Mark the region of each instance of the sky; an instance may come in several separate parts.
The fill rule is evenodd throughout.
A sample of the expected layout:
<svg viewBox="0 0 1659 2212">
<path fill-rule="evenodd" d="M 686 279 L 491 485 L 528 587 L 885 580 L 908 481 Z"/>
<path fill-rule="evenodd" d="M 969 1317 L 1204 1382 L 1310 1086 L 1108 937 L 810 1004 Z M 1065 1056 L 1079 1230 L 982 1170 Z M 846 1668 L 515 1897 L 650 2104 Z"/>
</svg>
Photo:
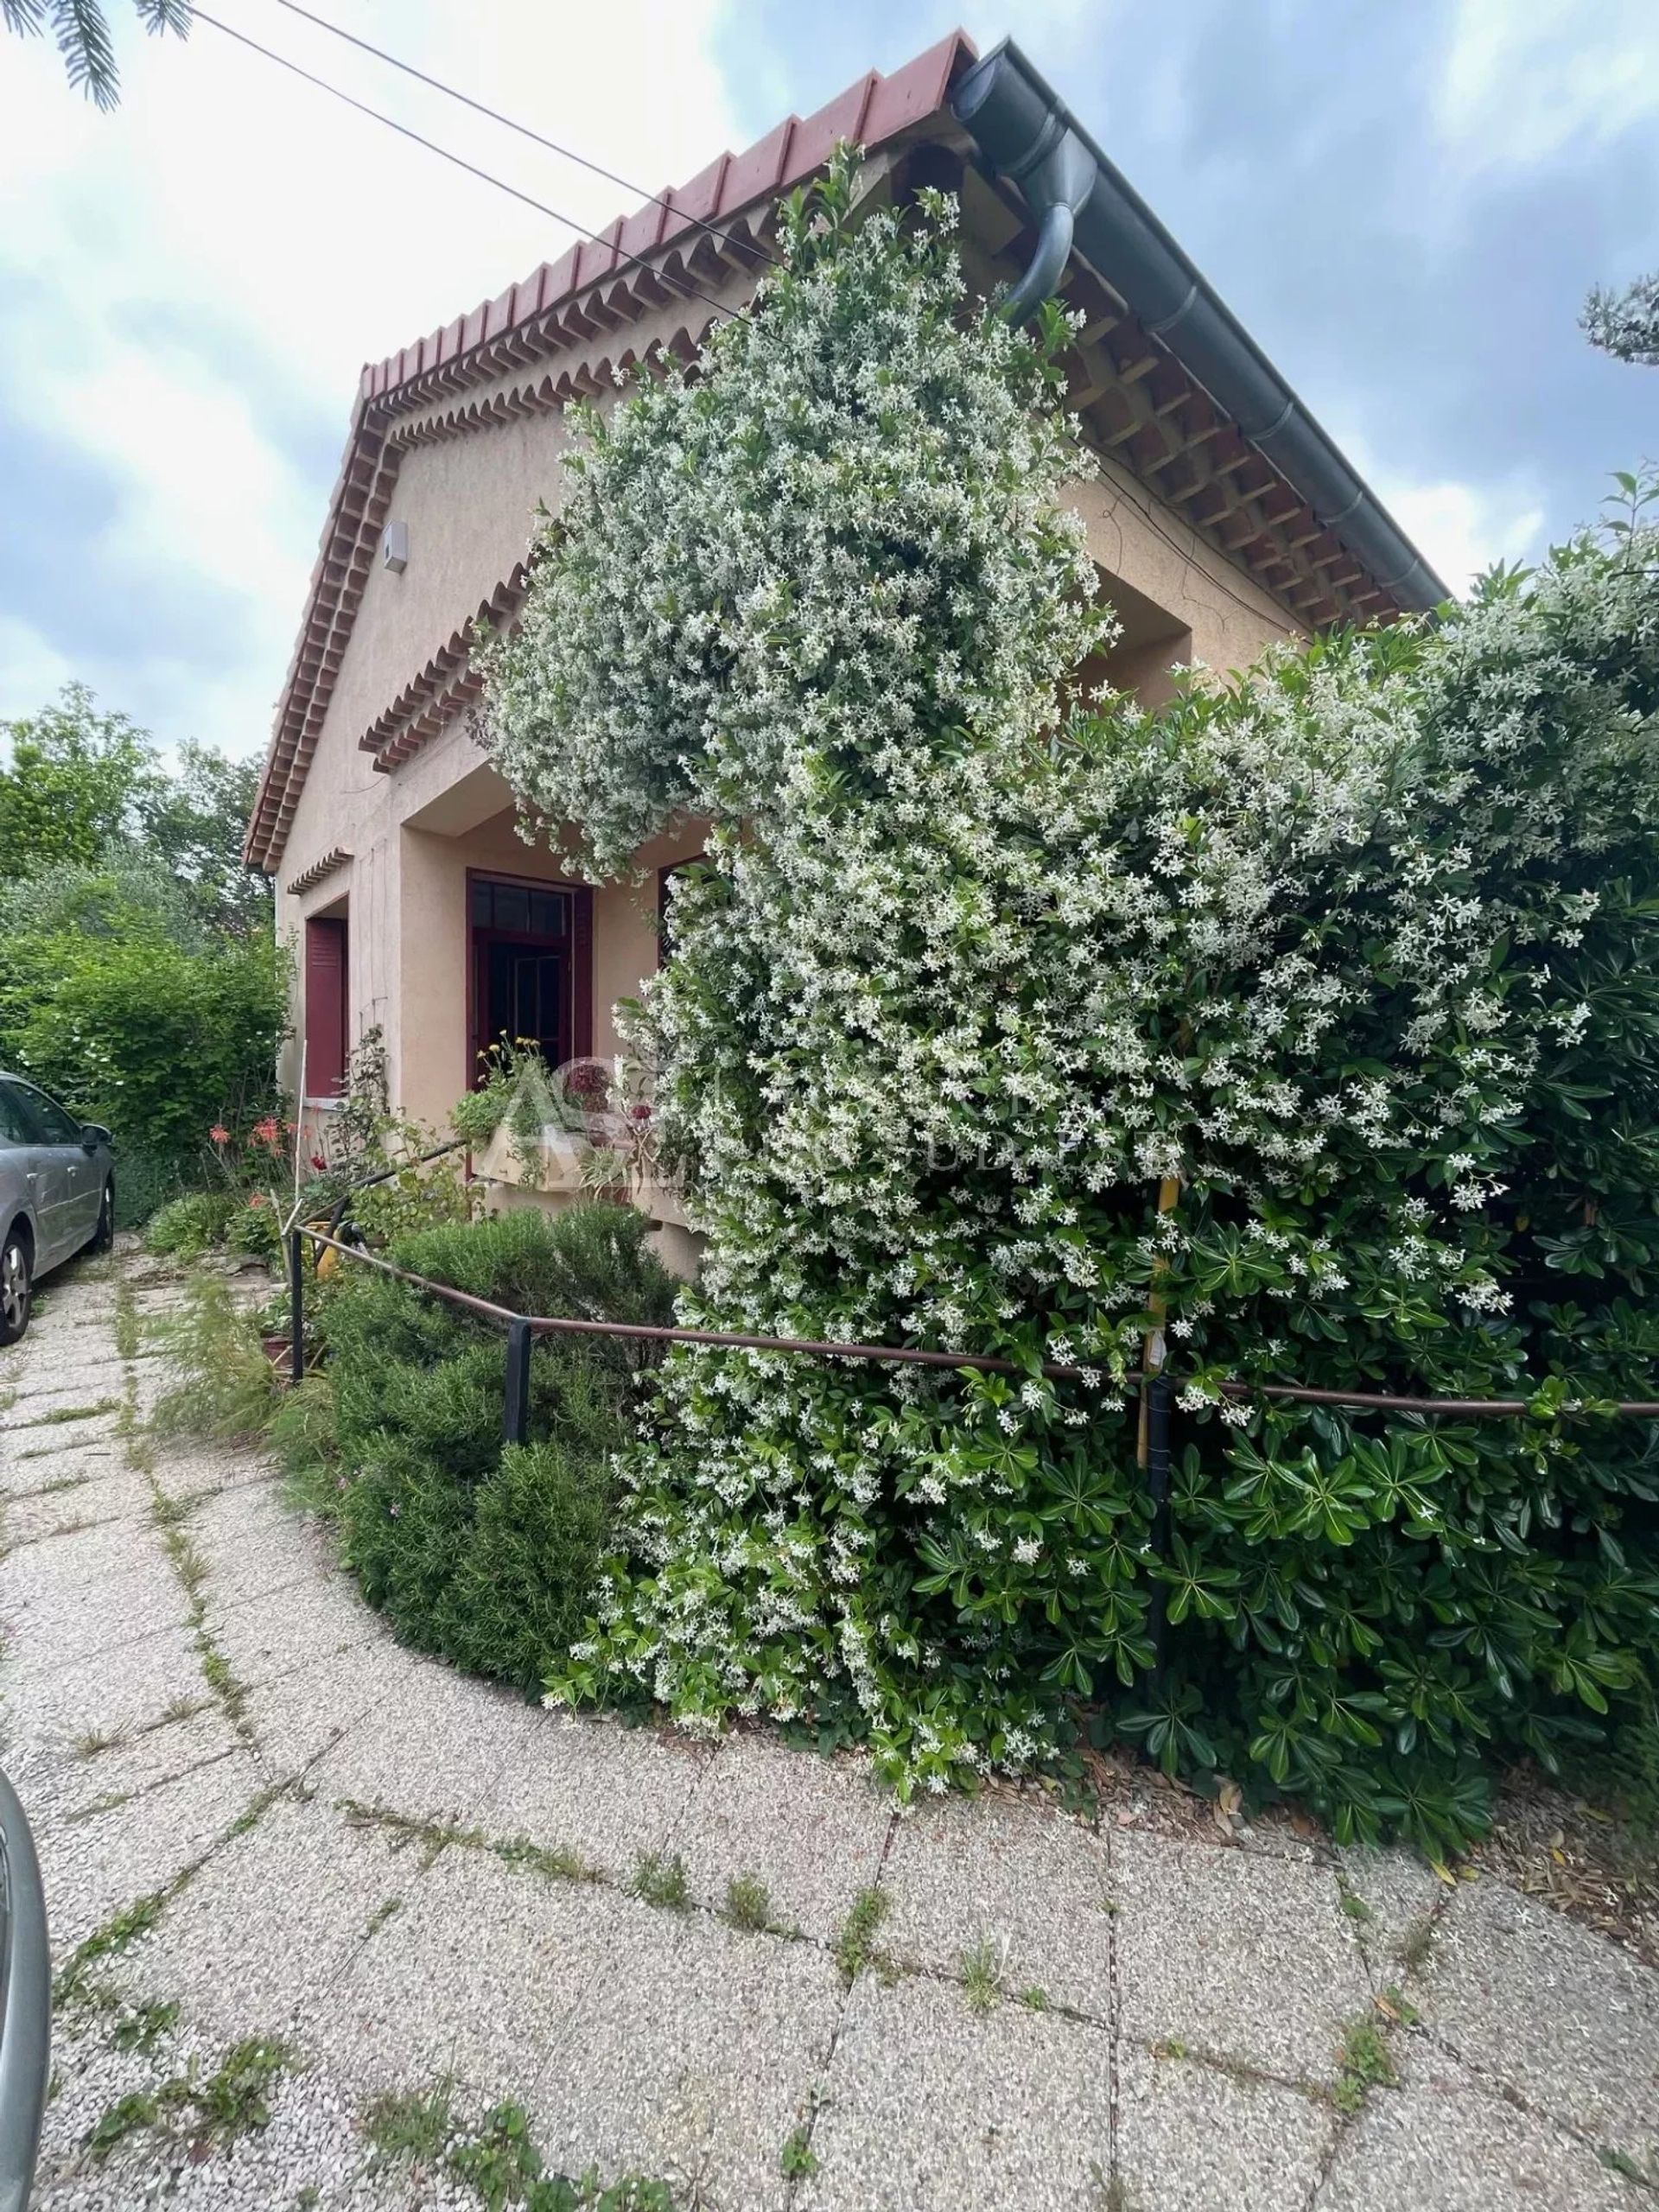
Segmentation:
<svg viewBox="0 0 1659 2212">
<path fill-rule="evenodd" d="M 1198 0 L 1154 12 L 1135 0 L 1003 0 L 988 11 L 930 0 L 315 0 L 316 10 L 654 191 L 820 104 L 872 65 L 891 70 L 960 22 L 982 48 L 1013 35 L 1160 216 L 1454 589 L 1493 560 L 1529 558 L 1597 511 L 1611 471 L 1659 454 L 1659 372 L 1611 364 L 1586 345 L 1576 320 L 1590 283 L 1625 282 L 1659 258 L 1659 5 L 1626 0 Z M 393 352 L 562 251 L 573 233 L 331 100 L 201 22 L 187 44 L 143 36 L 128 0 L 110 0 L 124 73 L 123 105 L 106 117 L 68 88 L 49 46 L 0 35 L 0 720 L 31 712 L 74 678 L 173 745 L 194 736 L 239 755 L 262 752 L 291 651 L 362 361 Z M 588 226 L 601 227 L 633 200 L 327 38 L 270 0 L 212 0 L 212 12 Z"/>
</svg>

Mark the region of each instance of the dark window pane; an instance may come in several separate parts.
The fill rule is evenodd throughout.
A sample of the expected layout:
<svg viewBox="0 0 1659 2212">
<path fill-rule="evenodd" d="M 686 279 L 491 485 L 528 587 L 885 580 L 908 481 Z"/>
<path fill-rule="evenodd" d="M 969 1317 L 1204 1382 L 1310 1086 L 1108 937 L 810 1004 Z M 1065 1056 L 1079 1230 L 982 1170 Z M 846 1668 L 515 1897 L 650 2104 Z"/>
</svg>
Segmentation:
<svg viewBox="0 0 1659 2212">
<path fill-rule="evenodd" d="M 491 925 L 493 911 L 493 887 L 486 881 L 475 881 L 472 885 L 471 899 L 471 919 L 474 926 L 488 928 Z"/>
<path fill-rule="evenodd" d="M 569 933 L 568 901 L 562 893 L 537 892 L 531 894 L 531 930 L 539 936 L 560 937 Z"/>
<path fill-rule="evenodd" d="M 54 1100 L 31 1086 L 19 1086 L 20 1094 L 26 1109 L 41 1132 L 41 1141 L 52 1144 L 77 1143 L 80 1142 L 80 1124 Z"/>
<path fill-rule="evenodd" d="M 10 1084 L 0 1081 L 0 1143 L 27 1145 L 43 1141 L 37 1134 L 32 1116 L 28 1113 L 24 1098 Z"/>
<path fill-rule="evenodd" d="M 503 930 L 527 930 L 529 926 L 529 892 L 523 887 L 498 885 L 493 887 L 494 912 L 494 927 Z"/>
</svg>

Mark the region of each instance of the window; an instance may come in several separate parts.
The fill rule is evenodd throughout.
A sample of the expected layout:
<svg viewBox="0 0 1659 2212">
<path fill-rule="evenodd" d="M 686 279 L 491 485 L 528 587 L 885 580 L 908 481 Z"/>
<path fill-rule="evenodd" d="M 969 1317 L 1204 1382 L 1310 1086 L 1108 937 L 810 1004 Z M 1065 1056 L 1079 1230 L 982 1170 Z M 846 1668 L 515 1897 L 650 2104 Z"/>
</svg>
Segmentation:
<svg viewBox="0 0 1659 2212">
<path fill-rule="evenodd" d="M 303 1086 L 308 1097 L 326 1097 L 339 1095 L 345 1090 L 348 1053 L 348 926 L 343 916 L 308 918 L 305 937 L 304 1038 Z"/>
<path fill-rule="evenodd" d="M 471 1013 L 474 1080 L 478 1079 L 479 1055 L 505 1036 L 536 1043 L 550 1066 L 557 1067 L 589 1052 L 591 1023 L 591 893 L 579 887 L 541 887 L 529 881 L 472 876 L 468 888 Z"/>
<path fill-rule="evenodd" d="M 33 1086 L 20 1084 L 15 1086 L 15 1093 L 23 1114 L 35 1126 L 34 1141 L 52 1145 L 79 1144 L 81 1141 L 81 1125 L 56 1102 Z"/>
<path fill-rule="evenodd" d="M 37 1133 L 33 1117 L 27 1110 L 26 1102 L 17 1088 L 0 1080 L 0 1142 L 16 1145 L 32 1145 L 43 1140 Z"/>
</svg>

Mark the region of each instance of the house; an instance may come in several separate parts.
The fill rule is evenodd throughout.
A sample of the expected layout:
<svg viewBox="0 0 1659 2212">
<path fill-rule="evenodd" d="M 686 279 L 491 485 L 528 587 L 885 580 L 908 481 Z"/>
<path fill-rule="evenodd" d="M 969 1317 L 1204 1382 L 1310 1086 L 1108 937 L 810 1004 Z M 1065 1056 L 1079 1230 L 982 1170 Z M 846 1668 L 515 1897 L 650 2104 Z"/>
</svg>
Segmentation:
<svg viewBox="0 0 1659 2212">
<path fill-rule="evenodd" d="M 470 1080 L 480 1049 L 503 1031 L 537 1039 L 554 1063 L 616 1052 L 613 1008 L 658 963 L 659 899 L 632 886 L 581 887 L 516 836 L 512 795 L 470 734 L 469 621 L 512 612 L 540 502 L 557 503 L 567 401 L 613 390 L 613 371 L 665 348 L 690 353 L 719 309 L 740 308 L 765 264 L 772 206 L 848 138 L 866 147 L 874 190 L 896 195 L 933 183 L 960 194 L 967 270 L 980 289 L 1008 281 L 1027 307 L 1058 289 L 1084 320 L 1068 364 L 1071 400 L 1100 460 L 1098 479 L 1076 490 L 1102 582 L 1123 627 L 1100 673 L 1155 703 L 1177 660 L 1239 666 L 1276 639 L 1434 606 L 1445 588 L 1215 293 L 1019 50 L 1005 44 L 981 60 L 964 35 L 952 35 L 889 77 L 871 73 L 805 121 L 792 118 L 454 321 L 365 370 L 246 843 L 246 857 L 276 879 L 277 929 L 296 949 L 295 1032 L 282 1074 L 315 1127 L 340 1091 L 353 1042 L 372 1026 L 383 1031 L 394 1104 L 436 1126 Z M 689 823 L 639 855 L 654 887 L 702 847 L 699 824 Z M 498 1149 L 485 1171 L 503 1183 L 526 1179 Z"/>
</svg>

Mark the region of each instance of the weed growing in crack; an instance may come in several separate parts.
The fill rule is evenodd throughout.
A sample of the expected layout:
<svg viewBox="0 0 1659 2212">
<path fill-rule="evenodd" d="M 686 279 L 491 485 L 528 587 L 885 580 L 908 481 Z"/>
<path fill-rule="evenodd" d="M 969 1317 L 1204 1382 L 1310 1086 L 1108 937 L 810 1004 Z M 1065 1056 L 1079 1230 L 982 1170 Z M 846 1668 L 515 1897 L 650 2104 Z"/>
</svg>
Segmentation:
<svg viewBox="0 0 1659 2212">
<path fill-rule="evenodd" d="M 877 1956 L 874 1938 L 891 1909 L 891 1897 L 877 1886 L 870 1885 L 857 1892 L 836 1939 L 835 1955 L 846 1985 L 850 1986 Z"/>
<path fill-rule="evenodd" d="M 106 1397 L 87 1405 L 55 1408 L 16 1426 L 60 1426 L 120 1413 L 123 1402 L 118 1398 Z"/>
<path fill-rule="evenodd" d="M 109 2042 L 115 2050 L 150 2055 L 161 2039 L 175 2027 L 181 2010 L 177 2000 L 158 2001 L 150 2000 L 124 2005 L 109 2032 Z"/>
<path fill-rule="evenodd" d="M 629 1894 L 651 1905 L 675 1910 L 688 1910 L 690 1901 L 684 1862 L 677 1853 L 670 1858 L 655 1852 L 639 1855 L 627 1885 Z"/>
<path fill-rule="evenodd" d="M 780 2156 L 780 2170 L 786 2177 L 794 2178 L 809 2177 L 817 2171 L 820 2162 L 811 2147 L 808 2128 L 804 2125 L 797 2127 L 785 2141 Z"/>
<path fill-rule="evenodd" d="M 750 1932 L 767 1932 L 772 1925 L 772 1901 L 767 1885 L 757 1874 L 747 1873 L 735 1876 L 728 1884 L 723 1910 L 724 1916 L 734 1928 Z"/>
<path fill-rule="evenodd" d="M 54 1988 L 54 2001 L 60 2005 L 68 2005 L 85 1993 L 90 1984 L 90 1970 L 102 1961 L 118 1955 L 156 1924 L 164 1909 L 169 1891 L 159 1891 L 146 1894 L 116 1913 L 78 1946 L 55 1978 Z"/>
<path fill-rule="evenodd" d="M 1018 2001 L 1030 2011 L 1041 2012 L 1048 2010 L 1050 2001 L 1046 1993 L 1040 1986 L 1032 1985 L 1018 1993 Z"/>
<path fill-rule="evenodd" d="M 188 2085 L 177 2076 L 156 2091 L 134 2091 L 116 2100 L 100 2113 L 82 2140 L 94 2161 L 100 2164 L 130 2135 L 159 2126 L 172 2110 L 188 2096 Z"/>
<path fill-rule="evenodd" d="M 1339 2073 L 1332 2098 L 1338 2110 L 1349 2115 L 1358 2111 L 1373 2087 L 1397 2087 L 1398 2080 L 1383 2031 L 1370 2019 L 1354 2022 L 1346 2031 L 1339 2056 Z"/>
<path fill-rule="evenodd" d="M 973 1949 L 963 1955 L 959 1963 L 959 1979 L 970 2010 L 986 2015 L 995 2007 L 1001 1992 L 1001 1963 L 988 1939 L 982 1939 Z"/>
<path fill-rule="evenodd" d="M 176 2126 L 188 2139 L 197 2158 L 213 2147 L 270 2124 L 271 2094 L 276 2082 L 297 2064 L 296 2053 L 276 2038 L 254 2037 L 232 2046 L 213 2074 L 198 2084 L 192 2072 L 174 2076 L 153 2090 L 128 2093 L 104 2110 L 83 2141 L 94 2160 L 101 2164 L 127 2137 L 146 2129 Z"/>
<path fill-rule="evenodd" d="M 270 2119 L 270 2098 L 279 2078 L 294 2069 L 298 2056 L 290 2045 L 276 2037 L 252 2037 L 235 2044 L 227 2053 L 217 2071 L 192 2093 L 200 2121 L 200 2133 L 221 2141 L 266 2126 Z"/>
<path fill-rule="evenodd" d="M 140 1348 L 142 1326 L 135 1300 L 130 1285 L 124 1278 L 118 1280 L 114 1295 L 113 1336 L 117 1355 L 124 1360 L 130 1360 L 137 1357 Z"/>
<path fill-rule="evenodd" d="M 446 2081 L 426 2091 L 391 2093 L 376 2099 L 368 2108 L 362 2125 L 372 2147 L 372 2168 L 394 2164 L 432 2166 L 443 2158 L 458 2132 L 449 2084 Z"/>
<path fill-rule="evenodd" d="M 83 1759 L 90 1759 L 104 1752 L 121 1746 L 128 1740 L 129 1732 L 125 1723 L 111 1729 L 88 1731 L 75 1739 L 73 1747 L 75 1756 Z"/>
<path fill-rule="evenodd" d="M 1339 1892 L 1340 1909 L 1344 1915 L 1357 1923 L 1365 1924 L 1373 1922 L 1376 1916 L 1374 1910 L 1363 1899 L 1344 1886 Z"/>
</svg>

